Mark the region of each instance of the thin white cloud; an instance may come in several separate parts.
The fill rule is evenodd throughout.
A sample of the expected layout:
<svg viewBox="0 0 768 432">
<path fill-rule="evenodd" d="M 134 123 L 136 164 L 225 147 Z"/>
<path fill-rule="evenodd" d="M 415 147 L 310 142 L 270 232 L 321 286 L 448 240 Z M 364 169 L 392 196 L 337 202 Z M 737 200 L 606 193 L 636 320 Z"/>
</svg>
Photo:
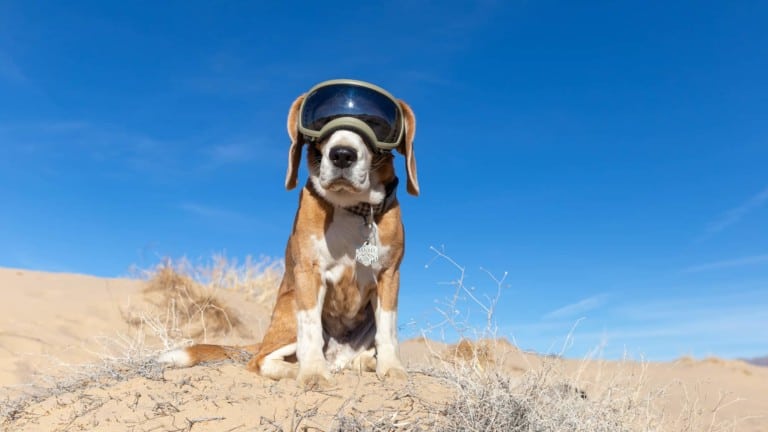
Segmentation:
<svg viewBox="0 0 768 432">
<path fill-rule="evenodd" d="M 182 179 L 189 176 L 190 170 L 200 172 L 209 170 L 212 161 L 217 159 L 215 166 L 221 165 L 220 160 L 249 157 L 241 148 L 221 148 L 211 153 L 186 151 L 189 147 L 198 148 L 203 147 L 195 139 L 161 140 L 140 131 L 126 129 L 118 125 L 91 122 L 86 120 L 60 120 L 56 119 L 24 123 L 0 123 L 0 143 L 10 143 L 8 150 L 18 158 L 18 163 L 33 163 L 37 166 L 45 166 L 52 172 L 66 172 L 69 168 L 69 161 L 75 153 L 82 164 L 101 171 L 104 175 L 115 176 L 140 174 L 149 176 L 154 180 Z"/>
<path fill-rule="evenodd" d="M 244 224 L 249 225 L 253 225 L 257 224 L 257 221 L 250 217 L 237 211 L 205 205 L 197 203 L 185 202 L 178 206 L 181 210 L 198 217 L 216 222 L 217 223 L 232 225 L 240 225 Z"/>
<path fill-rule="evenodd" d="M 74 271 L 71 266 L 65 264 L 57 260 L 53 260 L 48 257 L 45 252 L 41 252 L 40 248 L 33 245 L 28 245 L 20 246 L 16 243 L 7 257 L 0 255 L 0 259 L 4 261 L 3 266 L 41 271 L 58 272 L 70 273 Z"/>
<path fill-rule="evenodd" d="M 549 312 L 542 317 L 545 319 L 561 319 L 573 317 L 582 314 L 586 312 L 600 307 L 606 303 L 608 296 L 605 294 L 589 297 Z"/>
<path fill-rule="evenodd" d="M 763 255 L 757 255 L 738 258 L 734 259 L 724 260 L 698 265 L 688 267 L 682 270 L 683 273 L 696 273 L 700 272 L 724 269 L 763 264 L 768 264 L 768 254 Z"/>
<path fill-rule="evenodd" d="M 606 338 L 611 342 L 648 350 L 657 345 L 698 346 L 724 346 L 738 344 L 749 346 L 764 346 L 768 341 L 768 333 L 754 331 L 768 325 L 767 300 L 766 295 L 757 293 L 745 293 L 736 299 L 726 296 L 708 296 L 703 299 L 694 298 L 667 302 L 659 301 L 639 303 L 634 305 L 620 307 L 612 312 L 622 319 L 607 325 L 601 330 L 581 332 L 579 336 L 589 339 Z"/>
<path fill-rule="evenodd" d="M 8 123 L 0 124 L 0 138 L 20 144 L 26 144 L 35 143 L 35 148 L 48 152 L 59 150 L 71 151 L 76 149 L 89 156 L 98 156 L 111 155 L 117 158 L 121 158 L 153 149 L 167 147 L 166 143 L 162 143 L 143 134 L 124 130 L 113 125 L 103 124 L 96 124 L 81 120 L 45 120 L 36 122 L 20 123 Z"/>
<path fill-rule="evenodd" d="M 700 356 L 704 351 L 717 352 L 722 356 L 738 356 L 739 352 L 727 353 L 736 345 L 744 347 L 764 347 L 768 341 L 768 335 L 754 330 L 768 325 L 765 309 L 755 307 L 750 309 L 740 308 L 724 308 L 714 315 L 701 316 L 697 314 L 682 314 L 678 318 L 659 322 L 646 321 L 612 325 L 589 331 L 577 331 L 576 335 L 585 340 L 603 340 L 610 345 L 631 347 L 633 351 L 650 352 L 662 350 L 667 352 L 664 357 L 672 357 L 683 354 L 679 349 L 686 346 L 685 351 L 698 351 Z M 705 347 L 721 347 L 712 351 Z"/>
<path fill-rule="evenodd" d="M 620 358 L 625 352 L 646 354 L 652 359 L 666 360 L 685 354 L 701 356 L 711 354 L 726 357 L 738 357 L 763 354 L 759 347 L 765 347 L 768 342 L 768 333 L 755 331 L 768 325 L 768 296 L 765 290 L 742 287 L 732 287 L 736 292 L 710 294 L 704 289 L 686 296 L 673 298 L 663 295 L 647 301 L 632 301 L 626 299 L 624 304 L 619 304 L 605 309 L 599 318 L 579 322 L 575 329 L 573 320 L 545 321 L 501 325 L 502 331 L 512 335 L 521 346 L 543 352 L 560 352 L 562 346 L 566 346 L 565 355 L 580 356 L 599 348 L 601 354 L 610 358 Z M 571 346 L 568 339 L 573 341 Z"/>
<path fill-rule="evenodd" d="M 670 298 L 658 298 L 646 301 L 620 305 L 612 309 L 611 314 L 625 322 L 649 322 L 658 323 L 670 321 L 688 322 L 709 320 L 716 324 L 727 325 L 717 321 L 723 316 L 741 317 L 753 314 L 762 313 L 764 318 L 768 320 L 768 295 L 764 289 L 752 289 L 737 285 L 732 287 L 736 292 L 727 293 L 707 294 L 705 287 L 699 292 L 682 297 Z"/>
<path fill-rule="evenodd" d="M 739 206 L 729 210 L 723 216 L 709 224 L 706 230 L 708 234 L 715 234 L 737 223 L 745 217 L 746 215 L 760 207 L 765 203 L 768 202 L 768 187 L 767 187 Z"/>
</svg>

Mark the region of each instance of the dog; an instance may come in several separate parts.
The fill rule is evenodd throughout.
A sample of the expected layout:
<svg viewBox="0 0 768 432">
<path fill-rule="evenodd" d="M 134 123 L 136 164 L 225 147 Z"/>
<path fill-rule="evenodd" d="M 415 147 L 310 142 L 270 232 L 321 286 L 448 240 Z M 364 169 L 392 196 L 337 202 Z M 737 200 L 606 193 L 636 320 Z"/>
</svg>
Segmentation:
<svg viewBox="0 0 768 432">
<path fill-rule="evenodd" d="M 297 186 L 302 147 L 306 146 L 308 179 L 299 196 L 299 203 L 285 253 L 285 272 L 279 288 L 270 323 L 261 343 L 245 347 L 231 347 L 215 345 L 196 345 L 163 354 L 159 361 L 181 367 L 238 356 L 245 351 L 253 355 L 246 367 L 262 376 L 276 380 L 293 377 L 305 388 L 325 387 L 333 383 L 331 373 L 346 368 L 375 372 L 380 379 L 408 377 L 399 356 L 397 333 L 397 311 L 399 287 L 399 267 L 403 258 L 405 242 L 401 211 L 396 195 L 398 181 L 394 166 L 394 155 L 385 146 L 404 155 L 408 194 L 416 196 L 420 193 L 413 143 L 416 127 L 415 115 L 407 103 L 368 83 L 340 79 L 337 90 L 344 92 L 344 85 L 350 85 L 358 94 L 371 87 L 386 94 L 397 106 L 376 99 L 378 92 L 361 101 L 346 102 L 346 105 L 376 103 L 385 107 L 371 110 L 394 113 L 389 119 L 390 138 L 381 138 L 381 124 L 371 121 L 369 113 L 344 112 L 346 121 L 325 128 L 322 133 L 305 124 L 308 100 L 329 87 L 321 84 L 319 91 L 302 94 L 291 104 L 286 126 L 291 140 L 285 186 L 290 191 Z M 333 104 L 332 109 L 347 110 L 327 96 L 314 105 Z M 397 122 L 392 116 L 399 116 L 401 133 L 396 132 Z"/>
</svg>

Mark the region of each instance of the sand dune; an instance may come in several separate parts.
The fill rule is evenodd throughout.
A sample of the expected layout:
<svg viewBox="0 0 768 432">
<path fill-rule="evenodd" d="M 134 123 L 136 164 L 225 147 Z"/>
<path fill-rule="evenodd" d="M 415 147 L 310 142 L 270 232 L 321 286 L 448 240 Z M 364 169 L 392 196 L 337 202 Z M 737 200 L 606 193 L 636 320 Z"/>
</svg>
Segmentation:
<svg viewBox="0 0 768 432">
<path fill-rule="evenodd" d="M 0 304 L 0 384 L 7 385 L 21 384 L 29 381 L 33 372 L 41 370 L 34 365 L 45 364 L 51 357 L 61 362 L 79 363 L 95 360 L 99 347 L 98 336 L 114 337 L 116 332 L 128 330 L 128 326 L 122 318 L 120 308 L 130 304 L 132 298 L 136 298 L 141 288 L 140 281 L 125 279 L 104 279 L 81 275 L 45 273 L 22 270 L 0 268 L 0 287 L 4 299 Z"/>
<path fill-rule="evenodd" d="M 472 401 L 472 389 L 465 386 L 486 382 L 488 375 L 521 389 L 520 400 L 543 401 L 555 396 L 557 403 L 539 408 L 543 421 L 557 422 L 561 427 L 545 430 L 622 430 L 626 429 L 590 429 L 585 420 L 605 414 L 600 409 L 632 411 L 626 430 L 711 430 L 768 431 L 768 369 L 737 360 L 684 358 L 670 363 L 645 363 L 551 359 L 520 351 L 506 341 L 479 341 L 456 347 L 429 340 L 404 341 L 400 350 L 411 376 L 407 382 L 381 382 L 372 374 L 347 371 L 336 375 L 334 388 L 318 392 L 304 392 L 291 381 L 272 382 L 248 373 L 240 364 L 205 365 L 187 369 L 160 369 L 148 356 L 163 346 L 163 338 L 137 326 L 131 319 L 144 311 L 162 312 L 164 306 L 144 291 L 145 282 L 131 279 L 106 279 L 80 275 L 43 273 L 25 270 L 0 269 L 0 287 L 4 300 L 0 305 L 0 400 L 5 400 L 0 424 L 4 430 L 135 430 L 239 431 L 254 430 L 432 430 L 445 425 L 440 422 L 462 410 L 455 403 Z M 215 294 L 241 322 L 224 334 L 205 334 L 209 341 L 245 344 L 259 338 L 269 316 L 269 306 L 239 291 L 222 291 Z M 579 429 L 556 416 L 582 410 Z M 541 392 L 526 400 L 525 391 L 532 389 Z M 642 412 L 658 418 L 653 421 L 642 419 Z M 458 369 L 469 381 L 455 378 Z M 120 349 L 131 352 L 120 358 Z M 649 408 L 639 406 L 649 399 Z"/>
</svg>

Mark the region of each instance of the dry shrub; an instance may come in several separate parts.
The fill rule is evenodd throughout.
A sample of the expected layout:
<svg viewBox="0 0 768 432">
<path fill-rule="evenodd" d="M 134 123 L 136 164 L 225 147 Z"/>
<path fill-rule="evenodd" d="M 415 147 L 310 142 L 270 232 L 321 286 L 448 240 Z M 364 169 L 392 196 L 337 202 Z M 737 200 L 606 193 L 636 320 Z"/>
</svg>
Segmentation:
<svg viewBox="0 0 768 432">
<path fill-rule="evenodd" d="M 270 306 L 274 303 L 284 271 L 284 261 L 280 259 L 273 259 L 266 257 L 262 257 L 257 260 L 248 255 L 241 265 L 234 259 L 229 259 L 223 255 L 214 255 L 212 264 L 199 266 L 193 271 L 198 280 L 205 281 L 211 289 L 221 289 L 245 293 L 259 303 Z"/>
<path fill-rule="evenodd" d="M 491 341 L 483 340 L 474 342 L 467 339 L 463 339 L 457 344 L 449 347 L 449 351 L 456 360 L 476 362 L 483 364 L 488 364 L 495 363 L 495 351 Z"/>
<path fill-rule="evenodd" d="M 169 327 L 184 329 L 185 336 L 195 339 L 224 334 L 231 332 L 242 324 L 235 312 L 223 303 L 215 294 L 187 275 L 180 273 L 170 265 L 164 265 L 158 269 L 154 275 L 147 283 L 144 292 L 158 308 L 169 311 L 168 316 L 174 320 L 179 320 L 175 323 L 169 323 Z"/>
<path fill-rule="evenodd" d="M 243 293 L 263 305 L 274 301 L 283 272 L 283 261 L 264 258 L 257 261 L 248 256 L 242 265 L 221 255 L 215 255 L 212 262 L 194 265 L 184 258 L 176 261 L 165 259 L 162 263 L 152 270 L 141 272 L 141 276 L 147 280 L 144 292 L 147 301 L 155 306 L 156 310 L 148 315 L 161 318 L 165 327 L 177 337 L 205 341 L 209 338 L 244 331 L 243 325 L 236 312 L 221 299 L 222 295 L 233 292 Z M 145 321 L 148 314 L 146 311 L 133 312 L 125 317 L 131 324 L 138 325 Z"/>
<path fill-rule="evenodd" d="M 473 341 L 463 337 L 458 343 L 448 347 L 443 354 L 438 357 L 448 363 L 460 363 L 463 365 L 468 365 L 477 370 L 482 371 L 496 364 L 496 357 L 497 349 L 495 340 L 483 340 Z"/>
<path fill-rule="evenodd" d="M 520 352 L 505 340 L 497 338 L 495 314 L 498 301 L 505 285 L 506 272 L 502 277 L 495 277 L 486 271 L 493 283 L 488 291 L 465 285 L 466 269 L 448 256 L 440 249 L 432 248 L 437 260 L 442 258 L 458 270 L 458 278 L 447 284 L 453 288 L 452 295 L 437 311 L 445 318 L 431 329 L 447 326 L 449 332 L 460 336 L 459 342 L 436 356 L 442 362 L 425 373 L 441 378 L 454 392 L 441 413 L 445 421 L 436 430 L 452 432 L 464 431 L 613 432 L 658 430 L 658 416 L 651 405 L 654 395 L 640 390 L 645 383 L 643 374 L 601 378 L 589 395 L 580 388 L 580 376 L 566 373 L 565 361 L 558 357 L 542 357 L 539 365 L 529 365 L 529 371 L 516 379 L 504 367 L 507 354 Z M 482 316 L 486 319 L 484 328 L 474 331 L 468 319 L 473 314 Z M 473 333 L 479 336 L 474 341 L 466 336 Z"/>
<path fill-rule="evenodd" d="M 639 391 L 642 384 L 642 376 L 625 376 L 608 379 L 600 385 L 600 389 L 587 393 L 578 386 L 575 378 L 566 374 L 558 359 L 547 359 L 543 364 L 530 370 L 521 377 L 514 378 L 500 368 L 491 367 L 487 370 L 480 370 L 465 363 L 457 363 L 433 370 L 431 374 L 440 377 L 455 390 L 453 396 L 442 412 L 445 420 L 437 430 L 452 432 L 456 431 L 523 431 L 552 432 L 566 431 L 573 432 L 613 432 L 658 430 L 658 417 L 650 404 L 652 396 Z"/>
<path fill-rule="evenodd" d="M 515 394 L 515 384 L 509 377 L 495 374 L 490 374 L 479 376 L 467 369 L 442 370 L 443 377 L 450 384 L 455 387 L 455 395 L 443 409 L 444 422 L 438 430 L 449 432 L 456 431 L 521 431 L 526 430 L 528 412 L 520 399 Z"/>
<path fill-rule="evenodd" d="M 702 363 L 710 364 L 715 365 L 724 365 L 728 362 L 718 357 L 710 356 L 702 360 Z"/>
</svg>

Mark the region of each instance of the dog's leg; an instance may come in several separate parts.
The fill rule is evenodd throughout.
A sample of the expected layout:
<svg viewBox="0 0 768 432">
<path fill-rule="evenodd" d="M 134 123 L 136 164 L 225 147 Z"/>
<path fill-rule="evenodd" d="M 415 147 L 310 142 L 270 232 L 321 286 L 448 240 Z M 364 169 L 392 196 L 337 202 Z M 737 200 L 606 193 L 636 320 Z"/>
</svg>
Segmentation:
<svg viewBox="0 0 768 432">
<path fill-rule="evenodd" d="M 377 360 L 376 367 L 377 376 L 381 379 L 390 378 L 405 379 L 407 375 L 399 357 L 397 334 L 397 300 L 399 285 L 399 270 L 391 268 L 384 271 L 381 275 L 377 289 L 377 297 L 374 301 L 376 328 L 375 338 L 376 356 Z"/>
<path fill-rule="evenodd" d="M 296 334 L 297 330 L 295 300 L 295 290 L 285 290 L 278 296 L 269 327 L 262 341 L 260 351 L 248 364 L 248 369 L 270 379 L 279 380 L 285 378 L 294 378 L 297 374 L 297 364 L 285 360 L 296 355 Z"/>
<path fill-rule="evenodd" d="M 296 352 L 296 343 L 292 343 L 276 350 L 265 356 L 261 362 L 260 371 L 260 375 L 276 380 L 280 380 L 286 378 L 295 378 L 297 375 L 297 367 L 296 363 L 292 363 L 285 360 L 286 357 L 294 356 Z"/>
<path fill-rule="evenodd" d="M 333 382 L 323 352 L 324 342 L 322 320 L 322 311 L 326 290 L 325 284 L 321 279 L 319 273 L 316 269 L 302 271 L 296 269 L 296 285 L 301 288 L 297 293 L 296 298 L 297 312 L 296 316 L 297 324 L 297 348 L 296 352 L 299 364 L 299 368 L 297 380 L 300 385 L 306 388 L 316 388 L 329 387 Z"/>
</svg>

